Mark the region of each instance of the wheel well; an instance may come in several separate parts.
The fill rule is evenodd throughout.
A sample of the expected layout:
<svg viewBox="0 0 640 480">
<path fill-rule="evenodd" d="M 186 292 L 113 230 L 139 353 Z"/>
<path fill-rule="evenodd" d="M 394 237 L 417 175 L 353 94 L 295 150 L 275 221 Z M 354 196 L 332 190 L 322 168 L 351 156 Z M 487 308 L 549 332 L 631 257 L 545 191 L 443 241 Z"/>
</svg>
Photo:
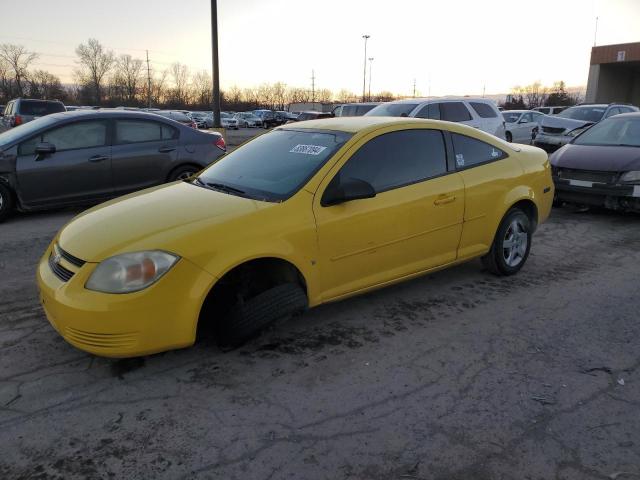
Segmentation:
<svg viewBox="0 0 640 480">
<path fill-rule="evenodd" d="M 256 259 L 240 264 L 229 271 L 213 285 L 206 298 L 201 309 L 198 321 L 198 336 L 204 332 L 208 334 L 213 332 L 216 320 L 223 318 L 230 309 L 239 301 L 245 301 L 272 287 L 286 283 L 297 283 L 307 294 L 306 282 L 300 271 L 291 263 L 282 259 L 269 257 Z"/>
<path fill-rule="evenodd" d="M 523 211 L 527 215 L 531 222 L 532 226 L 532 231 L 536 230 L 538 222 L 538 214 L 537 207 L 533 201 L 526 199 L 518 201 L 510 208 L 517 208 Z"/>
<path fill-rule="evenodd" d="M 187 162 L 189 163 L 183 163 L 177 166 L 170 170 L 169 174 L 167 176 L 167 181 L 170 181 L 174 173 L 175 172 L 180 169 L 186 167 L 193 167 L 197 170 L 199 171 L 203 169 L 203 167 L 202 166 L 195 163 Z"/>
</svg>

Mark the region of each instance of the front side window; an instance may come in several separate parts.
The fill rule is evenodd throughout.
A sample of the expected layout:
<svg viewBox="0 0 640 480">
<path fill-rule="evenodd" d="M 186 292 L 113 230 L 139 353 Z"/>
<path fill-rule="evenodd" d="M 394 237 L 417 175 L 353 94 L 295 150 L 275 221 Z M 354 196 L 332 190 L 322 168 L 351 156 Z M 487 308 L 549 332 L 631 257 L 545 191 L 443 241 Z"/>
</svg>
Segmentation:
<svg viewBox="0 0 640 480">
<path fill-rule="evenodd" d="M 610 117 L 618 114 L 622 112 L 621 111 L 620 108 L 616 107 L 612 107 L 606 114 L 605 118 L 609 118 Z"/>
<path fill-rule="evenodd" d="M 336 131 L 281 129 L 262 135 L 249 142 L 223 157 L 204 171 L 197 180 L 202 186 L 220 189 L 233 194 L 266 201 L 282 201 L 287 199 L 298 191 L 352 135 L 348 133 Z"/>
<path fill-rule="evenodd" d="M 533 116 L 531 113 L 527 113 L 523 115 L 522 119 L 523 123 L 528 123 L 533 122 Z"/>
<path fill-rule="evenodd" d="M 489 104 L 481 102 L 469 102 L 472 107 L 481 118 L 496 118 L 497 114 L 493 108 Z"/>
<path fill-rule="evenodd" d="M 477 165 L 503 159 L 508 156 L 505 152 L 494 146 L 480 140 L 456 133 L 451 133 L 455 155 L 456 165 L 458 169 L 463 169 Z"/>
<path fill-rule="evenodd" d="M 103 121 L 86 121 L 74 123 L 50 130 L 31 138 L 19 145 L 18 151 L 19 155 L 29 155 L 35 153 L 35 149 L 40 142 L 47 142 L 53 144 L 58 152 L 68 150 L 105 146 L 107 143 L 107 124 Z"/>
<path fill-rule="evenodd" d="M 466 106 L 461 102 L 446 102 L 440 104 L 440 108 L 442 120 L 454 122 L 460 122 L 472 120 L 471 114 L 469 112 Z"/>
<path fill-rule="evenodd" d="M 445 147 L 442 133 L 438 130 L 416 129 L 399 131 L 383 134 L 369 141 L 356 152 L 341 169 L 338 175 L 342 181 L 352 178 L 363 180 L 371 184 L 377 193 L 422 181 L 446 173 L 447 169 Z"/>
<path fill-rule="evenodd" d="M 440 120 L 441 116 L 439 104 L 435 103 L 430 104 L 425 105 L 427 106 L 422 107 L 420 111 L 416 115 L 417 118 L 421 118 L 430 119 Z"/>
</svg>

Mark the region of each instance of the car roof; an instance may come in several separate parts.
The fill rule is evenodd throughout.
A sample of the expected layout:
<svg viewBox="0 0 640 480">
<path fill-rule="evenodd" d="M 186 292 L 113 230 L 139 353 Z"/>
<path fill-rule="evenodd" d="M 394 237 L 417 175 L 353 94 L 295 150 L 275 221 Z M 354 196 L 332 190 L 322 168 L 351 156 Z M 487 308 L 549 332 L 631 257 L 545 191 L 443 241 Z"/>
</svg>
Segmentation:
<svg viewBox="0 0 640 480">
<path fill-rule="evenodd" d="M 496 103 L 491 100 L 486 98 L 476 97 L 439 97 L 421 98 L 417 97 L 415 98 L 411 98 L 396 100 L 389 102 L 384 103 L 403 104 L 416 104 L 428 102 L 458 101 L 466 101 L 481 102 L 491 104 Z"/>
<path fill-rule="evenodd" d="M 608 118 L 640 118 L 640 112 L 636 111 L 632 112 L 622 113 L 620 114 L 614 115 Z"/>
<path fill-rule="evenodd" d="M 55 114 L 48 115 L 53 118 L 63 120 L 63 119 L 89 117 L 98 118 L 126 117 L 137 118 L 155 119 L 162 118 L 166 119 L 169 118 L 159 114 L 155 111 L 151 112 L 110 109 L 92 110 L 83 109 L 85 110 L 78 110 L 54 113 Z"/>
<path fill-rule="evenodd" d="M 520 109 L 516 110 L 505 110 L 500 113 L 523 113 L 532 111 L 534 110 L 527 110 Z"/>
<path fill-rule="evenodd" d="M 303 121 L 298 122 L 279 127 L 276 129 L 306 129 L 329 130 L 340 131 L 354 133 L 404 123 L 422 123 L 426 125 L 437 125 L 434 121 L 422 119 L 406 117 L 363 116 L 357 117 L 335 117 Z"/>
</svg>

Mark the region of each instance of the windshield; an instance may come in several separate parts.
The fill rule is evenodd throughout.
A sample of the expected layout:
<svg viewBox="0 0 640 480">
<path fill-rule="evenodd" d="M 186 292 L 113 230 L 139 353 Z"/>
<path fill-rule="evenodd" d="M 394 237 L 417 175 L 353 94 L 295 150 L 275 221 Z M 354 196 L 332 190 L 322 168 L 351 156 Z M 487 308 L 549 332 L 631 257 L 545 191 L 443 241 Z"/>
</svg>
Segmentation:
<svg viewBox="0 0 640 480">
<path fill-rule="evenodd" d="M 397 117 L 402 116 L 408 116 L 411 111 L 416 108 L 418 104 L 410 103 L 388 103 L 386 104 L 379 105 L 371 110 L 364 115 L 367 116 L 393 116 Z"/>
<path fill-rule="evenodd" d="M 284 201 L 297 192 L 338 149 L 350 138 L 351 134 L 336 131 L 298 130 L 283 129 L 274 131 L 260 136 L 223 157 L 204 171 L 198 178 L 203 185 L 225 186 L 229 191 L 234 190 L 254 199 L 270 201 Z"/>
<path fill-rule="evenodd" d="M 610 146 L 629 146 L 640 147 L 640 118 L 636 117 L 634 118 L 611 118 L 606 120 L 591 127 L 575 139 L 573 143 L 577 145 Z"/>
<path fill-rule="evenodd" d="M 502 112 L 502 114 L 506 123 L 513 123 L 517 122 L 521 114 L 522 113 L 514 112 Z"/>
<path fill-rule="evenodd" d="M 12 143 L 28 137 L 37 131 L 43 128 L 53 124 L 57 121 L 54 117 L 42 117 L 27 123 L 21 125 L 6 131 L 0 134 L 0 147 L 3 147 Z"/>
<path fill-rule="evenodd" d="M 592 122 L 599 122 L 602 118 L 606 109 L 604 107 L 592 106 L 575 106 L 567 109 L 558 114 L 557 117 Z"/>
</svg>

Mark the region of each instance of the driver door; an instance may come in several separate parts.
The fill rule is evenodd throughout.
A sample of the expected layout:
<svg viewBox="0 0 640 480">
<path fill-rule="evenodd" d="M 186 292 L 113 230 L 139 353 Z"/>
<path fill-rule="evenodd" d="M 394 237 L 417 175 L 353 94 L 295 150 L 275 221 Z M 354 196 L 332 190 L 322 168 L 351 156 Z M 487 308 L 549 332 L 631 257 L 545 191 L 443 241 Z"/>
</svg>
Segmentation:
<svg viewBox="0 0 640 480">
<path fill-rule="evenodd" d="M 16 166 L 17 179 L 23 203 L 30 206 L 61 204 L 83 201 L 98 201 L 112 196 L 111 151 L 108 132 L 109 125 L 107 120 L 84 120 L 65 125 L 45 131 L 25 141 L 18 146 Z M 43 155 L 36 154 L 36 147 L 44 141 L 53 144 L 56 149 L 54 153 Z"/>
<path fill-rule="evenodd" d="M 454 261 L 461 235 L 464 209 L 464 185 L 458 173 L 448 171 L 445 145 L 442 131 L 416 128 L 370 135 L 352 149 L 323 181 L 314 197 L 314 212 L 317 224 L 322 301 L 330 300 Z M 331 206 L 322 206 L 322 196 L 335 176 L 341 179 L 357 178 L 372 185 L 376 192 L 376 197 L 350 201 Z"/>
</svg>

